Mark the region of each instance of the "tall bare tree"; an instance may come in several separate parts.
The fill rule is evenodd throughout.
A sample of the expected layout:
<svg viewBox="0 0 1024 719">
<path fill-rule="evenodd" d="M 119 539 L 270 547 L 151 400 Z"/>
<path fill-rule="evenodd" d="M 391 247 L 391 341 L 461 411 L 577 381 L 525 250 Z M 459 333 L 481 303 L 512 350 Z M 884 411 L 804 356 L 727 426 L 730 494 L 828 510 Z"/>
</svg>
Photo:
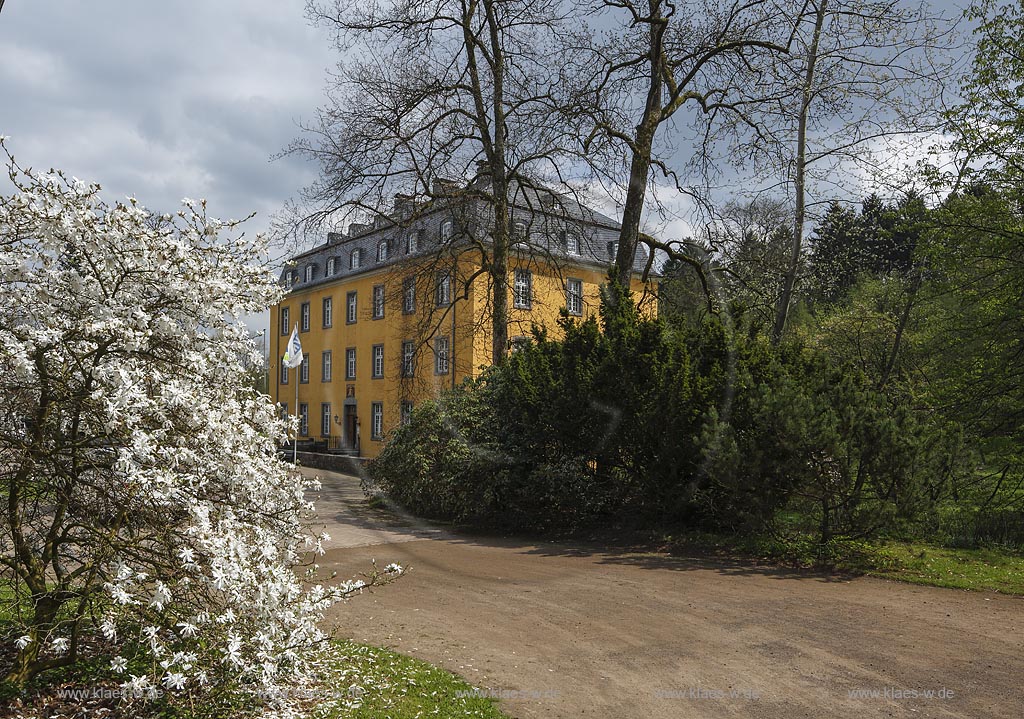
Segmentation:
<svg viewBox="0 0 1024 719">
<path fill-rule="evenodd" d="M 744 118 L 746 105 L 752 102 L 747 84 L 752 68 L 772 63 L 787 51 L 792 38 L 787 16 L 775 1 L 741 0 L 730 2 L 651 0 L 605 0 L 600 6 L 617 28 L 603 35 L 581 36 L 575 49 L 572 77 L 576 80 L 576 102 L 568 109 L 584 142 L 584 155 L 602 177 L 614 179 L 616 166 L 623 166 L 625 196 L 622 226 L 616 256 L 614 278 L 619 284 L 628 287 L 638 243 L 644 242 L 653 250 L 660 250 L 700 267 L 685 251 L 686 242 L 658 242 L 640 231 L 653 171 L 658 171 L 682 192 L 686 192 L 679 173 L 667 160 L 673 149 L 671 135 L 666 139 L 666 126 L 674 132 L 685 119 L 683 109 L 691 107 L 702 122 L 723 114 Z"/>
<path fill-rule="evenodd" d="M 464 251 L 476 253 L 479 267 L 489 280 L 493 363 L 501 364 L 508 350 L 509 257 L 513 242 L 510 213 L 526 188 L 567 186 L 561 175 L 565 128 L 552 108 L 556 107 L 561 70 L 554 49 L 565 15 L 557 0 L 411 0 L 365 4 L 356 0 L 312 0 L 307 13 L 316 22 L 331 29 L 342 58 L 326 105 L 291 150 L 316 158 L 321 166 L 320 179 L 305 192 L 310 222 L 335 222 L 347 213 L 362 212 L 378 218 L 400 193 L 412 209 L 411 222 L 419 212 L 442 206 L 458 207 L 479 199 L 490 209 L 488 217 L 465 223 L 457 239 Z"/>
<path fill-rule="evenodd" d="M 830 202 L 848 191 L 843 182 L 856 182 L 855 174 L 883 171 L 913 137 L 916 142 L 941 128 L 941 103 L 955 63 L 956 26 L 925 4 L 896 0 L 807 0 L 792 6 L 793 41 L 790 52 L 776 62 L 753 69 L 751 86 L 759 88 L 739 112 L 711 132 L 711 140 L 721 140 L 724 132 L 735 132 L 730 148 L 734 161 L 763 175 L 750 184 L 762 191 L 767 187 L 782 188 L 793 206 L 789 259 L 771 333 L 776 342 L 784 332 L 798 284 L 810 207 Z"/>
</svg>

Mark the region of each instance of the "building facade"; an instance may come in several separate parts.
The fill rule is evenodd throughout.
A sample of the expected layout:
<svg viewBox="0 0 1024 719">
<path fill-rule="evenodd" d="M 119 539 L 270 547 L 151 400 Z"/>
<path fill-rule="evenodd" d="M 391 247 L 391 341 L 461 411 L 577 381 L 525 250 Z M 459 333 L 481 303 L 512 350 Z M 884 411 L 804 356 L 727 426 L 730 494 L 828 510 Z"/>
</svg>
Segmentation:
<svg viewBox="0 0 1024 719">
<path fill-rule="evenodd" d="M 492 359 L 489 276 L 483 269 L 487 248 L 489 206 L 479 199 L 454 204 L 416 207 L 399 195 L 393 214 L 366 225 L 352 224 L 346 233 L 328 233 L 328 242 L 291 258 L 280 277 L 289 294 L 271 310 L 270 345 L 270 392 L 283 411 L 299 416 L 299 439 L 323 442 L 327 448 L 371 458 L 378 455 L 389 432 L 407 419 L 416 403 L 479 373 Z M 556 333 L 561 311 L 582 318 L 598 314 L 600 288 L 614 259 L 619 225 L 612 219 L 561 198 L 534 196 L 534 202 L 518 203 L 512 209 L 513 246 L 509 258 L 509 334 L 512 346 L 530 336 L 532 324 L 541 325 Z M 302 366 L 288 370 L 281 361 L 287 338 L 297 325 L 305 357 Z M 640 296 L 646 291 L 640 278 L 647 256 L 637 258 L 633 290 Z M 644 306 L 654 313 L 653 300 Z"/>
</svg>

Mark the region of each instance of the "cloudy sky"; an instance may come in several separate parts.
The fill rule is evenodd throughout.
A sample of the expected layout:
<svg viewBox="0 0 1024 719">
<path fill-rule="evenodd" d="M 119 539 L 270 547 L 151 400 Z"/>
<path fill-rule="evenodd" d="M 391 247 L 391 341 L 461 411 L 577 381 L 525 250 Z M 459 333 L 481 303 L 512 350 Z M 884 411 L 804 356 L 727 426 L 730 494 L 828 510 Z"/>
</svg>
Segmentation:
<svg viewBox="0 0 1024 719">
<path fill-rule="evenodd" d="M 257 211 L 249 226 L 253 232 L 267 229 L 271 215 L 313 177 L 314 167 L 300 158 L 270 159 L 298 134 L 297 121 L 311 117 L 322 100 L 326 71 L 334 60 L 327 35 L 306 23 L 301 0 L 274 2 L 270 0 L 178 0 L 174 2 L 130 2 L 126 0 L 6 0 L 0 13 L 0 129 L 20 164 L 41 168 L 57 167 L 85 180 L 101 182 L 109 201 L 132 194 L 152 210 L 174 211 L 183 197 L 208 198 L 211 215 L 238 218 Z"/>
<path fill-rule="evenodd" d="M 102 183 L 110 200 L 132 194 L 153 211 L 173 211 L 183 197 L 206 197 L 213 216 L 238 218 L 257 212 L 248 226 L 252 232 L 268 229 L 272 214 L 313 179 L 315 166 L 298 157 L 271 160 L 299 133 L 298 122 L 311 117 L 323 100 L 326 74 L 336 58 L 326 33 L 310 26 L 303 15 L 304 0 L 221 0 L 162 2 L 111 0 L 6 0 L 0 13 L 0 135 L 10 136 L 9 146 L 23 165 L 60 168 L 83 179 Z M 648 211 L 649 231 L 673 237 L 690 233 L 686 223 L 674 216 L 660 218 Z M 936 4 L 948 13 L 959 14 L 954 0 L 941 0 Z M 614 214 L 615 206 L 600 208 Z"/>
</svg>

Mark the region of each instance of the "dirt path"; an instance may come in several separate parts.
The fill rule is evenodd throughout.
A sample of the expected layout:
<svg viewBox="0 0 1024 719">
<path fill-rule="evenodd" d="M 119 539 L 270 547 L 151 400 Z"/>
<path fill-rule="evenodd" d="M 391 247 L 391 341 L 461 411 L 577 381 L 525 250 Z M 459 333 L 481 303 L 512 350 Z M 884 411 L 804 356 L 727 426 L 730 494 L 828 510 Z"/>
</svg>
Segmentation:
<svg viewBox="0 0 1024 719">
<path fill-rule="evenodd" d="M 319 511 L 334 540 L 321 564 L 345 576 L 367 570 L 370 559 L 406 564 L 412 570 L 397 583 L 355 599 L 331 614 L 343 635 L 417 656 L 460 674 L 481 689 L 504 692 L 503 709 L 518 718 L 705 719 L 720 717 L 966 717 L 1024 717 L 1024 602 L 1020 598 L 914 586 L 865 578 L 849 581 L 828 576 L 579 545 L 536 543 L 456 536 L 372 510 L 362 498 L 355 479 L 321 472 L 325 485 Z"/>
</svg>

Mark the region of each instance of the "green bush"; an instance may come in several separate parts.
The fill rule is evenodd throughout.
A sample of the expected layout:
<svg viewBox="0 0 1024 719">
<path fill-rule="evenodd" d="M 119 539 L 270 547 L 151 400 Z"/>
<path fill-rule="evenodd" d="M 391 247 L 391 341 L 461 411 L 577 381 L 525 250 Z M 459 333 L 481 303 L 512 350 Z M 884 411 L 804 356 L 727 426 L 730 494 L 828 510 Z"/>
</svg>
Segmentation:
<svg viewBox="0 0 1024 719">
<path fill-rule="evenodd" d="M 489 369 L 481 378 L 415 409 L 410 424 L 398 430 L 369 471 L 383 491 L 417 514 L 492 528 L 519 531 L 569 530 L 612 522 L 640 527 L 675 527 L 734 532 L 761 532 L 785 512 L 797 520 L 796 532 L 815 534 L 820 553 L 834 542 L 901 531 L 942 495 L 944 484 L 960 469 L 952 459 L 959 438 L 878 392 L 857 369 L 835 365 L 823 352 L 792 344 L 778 349 L 759 339 L 733 338 L 716 320 L 670 330 L 660 321 L 641 318 L 628 298 L 620 297 L 602 305 L 602 327 L 594 320 L 562 319 L 563 340 L 551 340 L 542 329 L 501 366 Z"/>
</svg>

